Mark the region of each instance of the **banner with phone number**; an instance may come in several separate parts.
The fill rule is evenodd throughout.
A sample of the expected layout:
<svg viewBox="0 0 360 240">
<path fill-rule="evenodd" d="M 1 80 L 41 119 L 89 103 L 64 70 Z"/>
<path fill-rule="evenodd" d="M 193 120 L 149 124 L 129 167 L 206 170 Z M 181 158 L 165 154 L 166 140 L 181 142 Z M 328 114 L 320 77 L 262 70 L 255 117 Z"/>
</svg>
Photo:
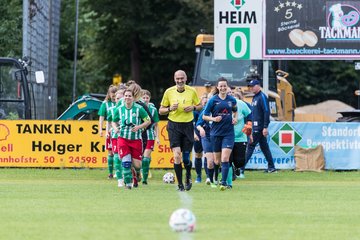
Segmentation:
<svg viewBox="0 0 360 240">
<path fill-rule="evenodd" d="M 2 120 L 0 123 L 0 167 L 38 167 L 61 168 L 66 167 L 107 168 L 107 151 L 105 148 L 105 138 L 99 136 L 98 121 L 69 121 L 47 120 Z M 166 122 L 159 122 L 160 138 L 160 145 L 156 145 L 152 157 L 151 167 L 156 168 L 171 168 L 173 165 L 173 160 L 167 137 Z"/>
</svg>

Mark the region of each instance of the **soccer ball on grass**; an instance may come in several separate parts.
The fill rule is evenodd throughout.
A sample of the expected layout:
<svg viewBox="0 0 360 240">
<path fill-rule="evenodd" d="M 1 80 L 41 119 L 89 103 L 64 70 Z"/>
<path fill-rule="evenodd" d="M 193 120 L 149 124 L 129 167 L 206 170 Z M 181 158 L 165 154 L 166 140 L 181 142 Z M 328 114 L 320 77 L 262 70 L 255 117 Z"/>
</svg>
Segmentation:
<svg viewBox="0 0 360 240">
<path fill-rule="evenodd" d="M 175 178 L 173 173 L 169 172 L 167 172 L 163 177 L 163 182 L 168 184 L 172 184 L 175 183 Z"/>
<path fill-rule="evenodd" d="M 196 220 L 195 216 L 190 210 L 182 208 L 175 210 L 170 217 L 169 222 L 169 224 L 173 231 L 178 232 L 192 232 L 195 230 Z"/>
</svg>

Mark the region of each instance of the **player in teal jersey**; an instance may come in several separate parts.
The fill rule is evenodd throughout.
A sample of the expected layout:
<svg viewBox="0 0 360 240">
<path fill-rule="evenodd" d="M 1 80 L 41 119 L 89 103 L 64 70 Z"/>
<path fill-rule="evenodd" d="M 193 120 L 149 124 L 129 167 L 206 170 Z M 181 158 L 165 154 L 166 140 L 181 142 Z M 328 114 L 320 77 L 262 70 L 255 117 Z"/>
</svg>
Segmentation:
<svg viewBox="0 0 360 240">
<path fill-rule="evenodd" d="M 236 89 L 232 91 L 232 95 L 236 98 L 238 110 L 238 122 L 234 125 L 235 137 L 235 141 L 234 145 L 233 150 L 230 156 L 230 163 L 232 163 L 234 167 L 234 180 L 237 176 L 237 171 L 240 178 L 245 178 L 243 170 L 245 166 L 245 159 L 246 149 L 248 138 L 246 134 L 241 130 L 243 129 L 247 119 L 251 114 L 251 110 L 247 104 L 243 100 L 243 96 L 241 91 Z"/>
<path fill-rule="evenodd" d="M 155 140 L 158 145 L 159 145 L 160 141 L 159 140 L 159 132 L 158 127 L 159 117 L 158 112 L 154 104 L 150 103 L 151 95 L 151 93 L 147 90 L 142 90 L 142 98 L 143 102 L 147 105 L 150 112 L 153 118 L 154 122 L 154 123 L 150 128 L 146 130 L 147 138 L 146 146 L 143 154 L 142 163 L 142 170 L 143 176 L 142 183 L 146 185 L 148 177 L 151 159 L 151 154 L 154 148 L 154 146 Z"/>
<path fill-rule="evenodd" d="M 149 116 L 142 106 L 134 102 L 134 98 L 132 90 L 127 89 L 124 93 L 124 97 L 123 104 L 120 105 L 115 112 L 112 121 L 112 125 L 118 135 L 118 144 L 119 154 L 122 161 L 124 180 L 127 189 L 132 189 L 132 179 L 131 166 L 133 165 L 136 170 L 140 171 L 142 164 L 142 146 L 141 133 L 147 126 L 151 124 L 150 118 Z"/>
<path fill-rule="evenodd" d="M 115 132 L 113 128 L 111 128 L 111 141 L 114 161 L 115 175 L 118 180 L 118 187 L 124 187 L 124 183 L 122 169 L 121 163 L 122 165 L 122 160 L 119 158 L 117 141 L 118 135 L 119 134 Z M 107 121 L 111 123 L 115 113 L 117 109 L 117 105 L 123 98 L 125 89 L 121 89 L 116 92 L 115 97 L 116 105 L 115 105 L 110 109 L 110 113 L 108 116 Z"/>
<path fill-rule="evenodd" d="M 115 94 L 117 90 L 117 87 L 113 85 L 110 85 L 107 92 L 105 99 L 101 105 L 99 111 L 98 110 L 99 120 L 99 133 L 102 138 L 104 136 L 103 129 L 103 124 L 109 113 L 110 108 L 114 106 L 115 104 Z M 110 128 L 110 122 L 107 121 L 106 124 L 106 148 L 108 151 L 107 161 L 108 165 L 108 170 L 109 172 L 108 179 L 112 179 L 113 177 L 113 155 L 111 147 Z"/>
</svg>

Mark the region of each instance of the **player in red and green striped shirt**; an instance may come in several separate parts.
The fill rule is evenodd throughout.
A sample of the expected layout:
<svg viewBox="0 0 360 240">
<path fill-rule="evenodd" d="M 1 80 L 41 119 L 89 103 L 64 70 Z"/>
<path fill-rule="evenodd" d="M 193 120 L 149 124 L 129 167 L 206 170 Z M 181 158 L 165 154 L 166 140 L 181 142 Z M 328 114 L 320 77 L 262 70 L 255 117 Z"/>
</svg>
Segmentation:
<svg viewBox="0 0 360 240">
<path fill-rule="evenodd" d="M 118 187 L 124 187 L 124 183 L 122 169 L 121 163 L 122 165 L 122 160 L 119 158 L 119 154 L 117 142 L 118 134 L 114 129 L 115 128 L 111 127 L 111 139 L 112 149 L 114 157 L 113 156 L 114 161 L 115 175 L 118 181 Z M 117 104 L 123 99 L 125 89 L 121 89 L 116 92 L 115 97 L 116 104 Z M 117 108 L 117 105 L 115 105 L 110 109 L 110 113 L 107 118 L 107 122 L 112 122 L 113 117 Z"/>
<path fill-rule="evenodd" d="M 102 138 L 104 136 L 103 131 L 103 124 L 109 114 L 110 109 L 115 105 L 115 94 L 117 90 L 117 86 L 110 85 L 106 96 L 105 99 L 101 105 L 99 111 L 98 110 L 99 120 L 99 133 Z M 107 159 L 109 175 L 108 178 L 111 179 L 113 178 L 113 154 L 111 146 L 110 129 L 110 123 L 108 120 L 106 123 L 106 149 L 108 150 L 108 154 Z"/>
<path fill-rule="evenodd" d="M 158 127 L 159 117 L 158 112 L 154 104 L 150 103 L 151 95 L 151 93 L 147 90 L 142 90 L 143 94 L 142 99 L 144 103 L 148 106 L 149 111 L 153 117 L 154 123 L 151 127 L 146 130 L 147 138 L 146 146 L 143 154 L 142 163 L 142 170 L 143 176 L 142 183 L 146 185 L 148 177 L 151 159 L 151 152 L 153 151 L 154 147 L 155 139 L 157 144 L 159 144 L 159 134 Z"/>
<path fill-rule="evenodd" d="M 112 121 L 112 125 L 115 130 L 118 134 L 118 146 L 120 158 L 122 159 L 122 165 L 123 169 L 124 181 L 126 185 L 126 188 L 131 189 L 132 187 L 131 180 L 132 182 L 131 164 L 138 172 L 142 166 L 142 146 L 141 133 L 147 126 L 151 124 L 150 117 L 141 105 L 134 103 L 134 98 L 133 94 L 131 90 L 125 90 L 124 95 L 124 99 L 115 112 Z"/>
</svg>

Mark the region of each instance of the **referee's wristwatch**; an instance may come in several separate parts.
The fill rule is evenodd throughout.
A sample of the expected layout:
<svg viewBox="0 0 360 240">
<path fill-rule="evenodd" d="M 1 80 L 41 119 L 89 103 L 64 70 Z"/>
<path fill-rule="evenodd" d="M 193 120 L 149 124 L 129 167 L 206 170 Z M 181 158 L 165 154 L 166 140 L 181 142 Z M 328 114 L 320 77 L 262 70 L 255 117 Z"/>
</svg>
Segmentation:
<svg viewBox="0 0 360 240">
<path fill-rule="evenodd" d="M 168 112 L 171 112 L 171 109 L 169 105 L 168 110 Z"/>
</svg>

